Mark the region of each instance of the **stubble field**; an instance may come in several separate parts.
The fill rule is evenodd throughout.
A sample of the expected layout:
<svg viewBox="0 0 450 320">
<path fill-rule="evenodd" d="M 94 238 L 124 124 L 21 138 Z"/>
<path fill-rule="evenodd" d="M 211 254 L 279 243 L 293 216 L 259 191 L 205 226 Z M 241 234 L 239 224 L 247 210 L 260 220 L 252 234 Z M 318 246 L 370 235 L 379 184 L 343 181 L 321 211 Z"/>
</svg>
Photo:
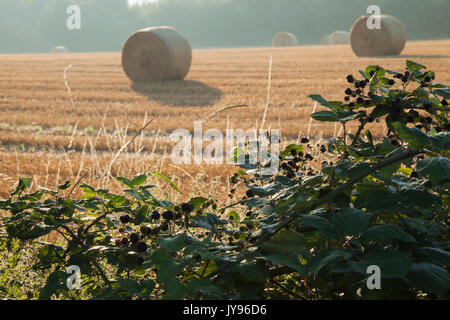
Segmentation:
<svg viewBox="0 0 450 320">
<path fill-rule="evenodd" d="M 0 55 L 0 198 L 7 198 L 19 177 L 32 177 L 34 185 L 52 188 L 67 180 L 84 182 L 117 190 L 119 186 L 113 177 L 118 175 L 129 176 L 148 171 L 158 171 L 170 177 L 188 195 L 210 194 L 226 202 L 229 176 L 236 170 L 232 165 L 190 165 L 178 166 L 171 163 L 170 154 L 173 143 L 168 138 L 171 132 L 180 128 L 193 131 L 194 121 L 204 120 L 202 129 L 216 128 L 224 132 L 227 128 L 238 129 L 259 128 L 267 107 L 265 127 L 280 129 L 284 144 L 296 141 L 300 136 L 311 136 L 315 144 L 338 134 L 340 128 L 309 120 L 315 104 L 308 98 L 308 94 L 320 94 L 329 100 L 342 100 L 347 86 L 345 78 L 349 73 L 357 75 L 357 71 L 370 64 L 378 64 L 390 69 L 401 70 L 407 58 L 423 64 L 437 73 L 437 82 L 450 83 L 450 40 L 436 41 L 409 42 L 401 56 L 381 58 L 356 58 L 348 46 L 314 46 L 291 48 L 274 48 L 194 50 L 193 66 L 185 81 L 181 81 L 136 85 L 131 83 L 122 71 L 120 53 L 51 54 Z M 122 152 L 118 152 L 150 119 L 154 121 Z M 166 183 L 161 182 L 160 193 L 179 198 Z M 373 132 L 379 135 L 386 129 L 380 124 L 373 124 Z M 248 106 L 226 109 L 236 105 Z"/>
</svg>

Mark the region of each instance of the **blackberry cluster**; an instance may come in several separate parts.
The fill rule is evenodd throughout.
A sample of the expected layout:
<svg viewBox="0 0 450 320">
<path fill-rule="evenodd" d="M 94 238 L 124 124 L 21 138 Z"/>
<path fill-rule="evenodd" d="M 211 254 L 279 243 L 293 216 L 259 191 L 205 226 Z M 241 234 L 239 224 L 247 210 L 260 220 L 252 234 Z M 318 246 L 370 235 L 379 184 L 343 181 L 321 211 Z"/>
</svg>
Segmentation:
<svg viewBox="0 0 450 320">
<path fill-rule="evenodd" d="M 131 218 L 129 215 L 122 215 L 119 219 L 121 223 L 126 224 L 130 222 Z"/>
</svg>

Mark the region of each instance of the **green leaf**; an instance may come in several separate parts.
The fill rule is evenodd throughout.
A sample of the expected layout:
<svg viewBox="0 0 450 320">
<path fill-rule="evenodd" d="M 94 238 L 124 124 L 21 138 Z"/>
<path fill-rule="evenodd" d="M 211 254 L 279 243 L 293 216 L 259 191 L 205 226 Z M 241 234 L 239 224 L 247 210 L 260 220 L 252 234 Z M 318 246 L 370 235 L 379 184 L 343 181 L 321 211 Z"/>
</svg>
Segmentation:
<svg viewBox="0 0 450 320">
<path fill-rule="evenodd" d="M 53 271 L 48 277 L 45 286 L 40 290 L 39 295 L 39 300 L 49 300 L 53 294 L 57 293 L 58 290 L 65 288 L 66 284 L 65 283 L 69 275 L 66 273 L 62 271 Z"/>
<path fill-rule="evenodd" d="M 144 184 L 145 183 L 147 179 L 147 175 L 145 174 L 141 174 L 143 175 L 139 175 L 135 176 L 131 182 L 132 185 L 136 187 L 136 186 L 140 186 Z"/>
<path fill-rule="evenodd" d="M 274 254 L 265 255 L 265 258 L 275 264 L 277 264 L 285 266 L 290 268 L 304 275 L 306 270 L 306 269 L 300 262 L 300 261 L 299 257 L 294 254 L 284 253 L 272 253 Z"/>
<path fill-rule="evenodd" d="M 418 173 L 425 177 L 429 179 L 436 185 L 446 182 L 450 180 L 450 160 L 445 157 L 437 157 L 435 158 L 430 158 L 422 160 L 417 163 L 417 169 Z"/>
<path fill-rule="evenodd" d="M 269 241 L 264 242 L 261 246 L 262 249 L 266 251 L 277 252 L 298 252 L 306 246 L 306 241 L 305 237 L 301 234 L 288 229 L 284 229 L 279 232 Z"/>
<path fill-rule="evenodd" d="M 396 239 L 405 242 L 412 242 L 410 243 L 416 242 L 414 238 L 410 235 L 398 227 L 393 225 L 377 225 L 379 226 L 374 226 L 370 228 L 361 235 L 360 240 L 366 242 L 372 241 L 379 240 L 389 243 L 394 239 Z"/>
<path fill-rule="evenodd" d="M 430 247 L 422 247 L 417 250 L 418 254 L 424 261 L 435 264 L 441 266 L 449 267 L 450 265 L 450 252 L 442 250 L 442 249 Z"/>
<path fill-rule="evenodd" d="M 169 178 L 158 172 L 155 171 L 151 173 L 155 176 L 155 178 L 159 176 L 160 177 L 167 181 L 171 186 L 181 194 L 183 194 L 183 192 L 179 189 L 177 185 L 170 180 Z"/>
<path fill-rule="evenodd" d="M 441 133 L 433 135 L 429 137 L 434 147 L 438 149 L 439 150 L 445 150 L 443 151 L 450 149 L 450 132 L 441 132 Z"/>
<path fill-rule="evenodd" d="M 291 156 L 291 151 L 295 151 L 297 154 L 303 151 L 303 146 L 301 145 L 291 144 L 285 148 L 285 150 L 280 153 L 280 156 L 283 157 Z"/>
<path fill-rule="evenodd" d="M 115 195 L 117 196 L 112 197 L 109 202 L 109 206 L 116 208 L 122 206 L 127 200 L 127 198 L 123 196 L 119 195 Z"/>
<path fill-rule="evenodd" d="M 140 284 L 141 293 L 144 294 L 148 295 L 149 294 L 153 291 L 156 286 L 156 283 L 152 280 L 142 280 Z"/>
<path fill-rule="evenodd" d="M 229 217 L 232 221 L 234 225 L 235 225 L 239 224 L 240 218 L 239 214 L 235 211 L 230 211 L 228 214 Z"/>
<path fill-rule="evenodd" d="M 269 275 L 269 271 L 266 267 L 259 264 L 248 264 L 240 263 L 242 264 L 235 265 L 225 271 L 231 274 L 236 278 L 240 279 L 244 281 L 253 282 L 265 282 Z"/>
<path fill-rule="evenodd" d="M 400 122 L 395 122 L 391 124 L 395 131 L 400 137 L 400 138 L 409 143 L 412 148 L 417 148 L 417 149 L 426 147 L 432 144 L 427 134 L 422 131 L 416 127 L 410 128 Z"/>
<path fill-rule="evenodd" d="M 318 121 L 329 122 L 337 122 L 339 121 L 337 116 L 334 112 L 330 111 L 320 111 L 311 115 L 312 118 Z"/>
<path fill-rule="evenodd" d="M 412 71 L 420 70 L 422 69 L 426 69 L 426 66 L 423 65 L 410 60 L 407 60 L 406 63 L 406 68 Z"/>
<path fill-rule="evenodd" d="M 123 184 L 130 188 L 130 189 L 134 189 L 134 187 L 133 183 L 130 179 L 123 177 L 117 177 L 116 179 Z"/>
<path fill-rule="evenodd" d="M 320 95 L 309 95 L 308 97 L 317 102 L 323 106 L 324 106 L 334 111 L 335 111 L 335 107 L 334 109 L 329 102 Z"/>
<path fill-rule="evenodd" d="M 249 189 L 253 191 L 254 195 L 262 197 L 264 197 L 272 195 L 278 192 L 284 188 L 279 184 L 277 183 L 271 183 L 261 187 L 257 186 L 253 186 L 249 185 Z"/>
<path fill-rule="evenodd" d="M 207 198 L 199 197 L 194 197 L 189 200 L 189 203 L 193 205 L 194 207 L 194 211 L 200 210 L 204 203 L 208 201 L 208 199 Z"/>
<path fill-rule="evenodd" d="M 352 264 L 352 268 L 356 271 L 361 273 L 366 274 L 368 266 L 375 265 L 379 267 L 381 271 L 381 278 L 397 278 L 406 279 L 406 275 L 408 272 L 411 264 L 409 259 L 402 253 L 392 248 L 386 249 L 377 249 L 372 251 L 360 261 Z"/>
<path fill-rule="evenodd" d="M 118 287 L 122 290 L 130 292 L 137 294 L 140 293 L 141 290 L 140 285 L 137 281 L 131 279 L 119 278 L 117 281 L 120 287 Z"/>
<path fill-rule="evenodd" d="M 18 185 L 14 192 L 12 194 L 13 196 L 19 194 L 27 188 L 29 188 L 31 185 L 32 179 L 30 178 L 20 178 L 19 181 Z"/>
<path fill-rule="evenodd" d="M 301 215 L 299 219 L 301 223 L 305 226 L 317 228 L 318 232 L 323 236 L 331 239 L 338 240 L 339 238 L 338 234 L 335 228 L 329 221 L 324 218 L 318 216 L 310 215 Z"/>
<path fill-rule="evenodd" d="M 348 251 L 338 249 L 329 250 L 323 251 L 311 258 L 308 262 L 306 266 L 308 273 L 316 275 L 320 270 L 328 265 L 338 259 L 342 259 L 347 260 L 351 258 L 352 254 Z"/>
<path fill-rule="evenodd" d="M 445 98 L 446 99 L 450 99 L 450 90 L 447 88 L 442 88 L 444 89 L 439 89 L 433 90 L 433 94 L 434 92 L 435 94 Z"/>
<path fill-rule="evenodd" d="M 436 294 L 442 297 L 447 295 L 447 292 L 450 288 L 450 276 L 449 272 L 445 269 L 441 267 L 432 264 L 426 263 L 415 263 L 411 266 L 411 270 L 408 274 L 408 278 L 410 282 L 415 288 L 423 290 L 427 292 Z"/>
<path fill-rule="evenodd" d="M 212 299 L 220 297 L 223 293 L 223 290 L 219 287 L 215 285 L 210 281 L 206 279 L 202 278 L 196 278 L 192 280 L 188 283 L 187 290 L 188 294 L 200 293 L 205 296 L 206 299 Z"/>
<path fill-rule="evenodd" d="M 184 233 L 177 236 L 170 238 L 158 238 L 158 243 L 165 249 L 169 251 L 178 251 L 184 248 L 185 244 L 186 235 Z"/>
<path fill-rule="evenodd" d="M 60 185 L 59 185 L 56 187 L 60 190 L 65 190 L 67 189 L 72 185 L 70 181 L 66 181 L 64 184 Z"/>
<path fill-rule="evenodd" d="M 342 236 L 356 235 L 364 231 L 370 223 L 370 219 L 368 215 L 364 212 L 360 210 L 352 208 L 344 208 L 341 213 L 334 214 L 331 219 L 331 222 L 337 232 Z"/>
</svg>

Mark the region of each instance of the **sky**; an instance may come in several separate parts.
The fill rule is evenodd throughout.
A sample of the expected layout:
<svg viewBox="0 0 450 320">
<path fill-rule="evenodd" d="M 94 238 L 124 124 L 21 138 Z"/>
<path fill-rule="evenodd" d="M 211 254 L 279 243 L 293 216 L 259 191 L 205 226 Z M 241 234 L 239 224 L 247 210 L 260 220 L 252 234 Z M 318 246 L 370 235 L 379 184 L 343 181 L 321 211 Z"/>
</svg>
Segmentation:
<svg viewBox="0 0 450 320">
<path fill-rule="evenodd" d="M 128 2 L 132 5 L 141 3 L 145 1 L 146 0 L 128 0 Z M 147 0 L 151 2 L 159 1 L 160 0 Z"/>
</svg>

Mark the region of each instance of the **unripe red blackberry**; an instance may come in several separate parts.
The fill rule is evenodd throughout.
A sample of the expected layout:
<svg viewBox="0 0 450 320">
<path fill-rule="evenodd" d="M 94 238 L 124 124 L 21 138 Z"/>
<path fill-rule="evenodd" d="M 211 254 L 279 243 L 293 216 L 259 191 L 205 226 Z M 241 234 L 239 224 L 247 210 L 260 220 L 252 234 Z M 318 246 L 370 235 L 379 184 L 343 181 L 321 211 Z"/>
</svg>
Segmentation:
<svg viewBox="0 0 450 320">
<path fill-rule="evenodd" d="M 144 242 L 141 242 L 137 243 L 137 251 L 141 253 L 146 251 L 148 247 L 146 243 Z"/>
<path fill-rule="evenodd" d="M 166 211 L 162 214 L 162 217 L 166 220 L 173 220 L 175 216 L 174 212 L 170 210 Z"/>
<path fill-rule="evenodd" d="M 139 240 L 139 235 L 137 233 L 133 233 L 130 235 L 130 239 L 131 243 L 137 243 Z"/>
<path fill-rule="evenodd" d="M 130 222 L 131 218 L 129 215 L 123 215 L 118 219 L 124 224 L 125 224 L 129 222 Z"/>
<path fill-rule="evenodd" d="M 124 237 L 123 237 L 120 242 L 122 246 L 123 244 L 124 246 L 128 244 L 128 238 Z"/>
</svg>

